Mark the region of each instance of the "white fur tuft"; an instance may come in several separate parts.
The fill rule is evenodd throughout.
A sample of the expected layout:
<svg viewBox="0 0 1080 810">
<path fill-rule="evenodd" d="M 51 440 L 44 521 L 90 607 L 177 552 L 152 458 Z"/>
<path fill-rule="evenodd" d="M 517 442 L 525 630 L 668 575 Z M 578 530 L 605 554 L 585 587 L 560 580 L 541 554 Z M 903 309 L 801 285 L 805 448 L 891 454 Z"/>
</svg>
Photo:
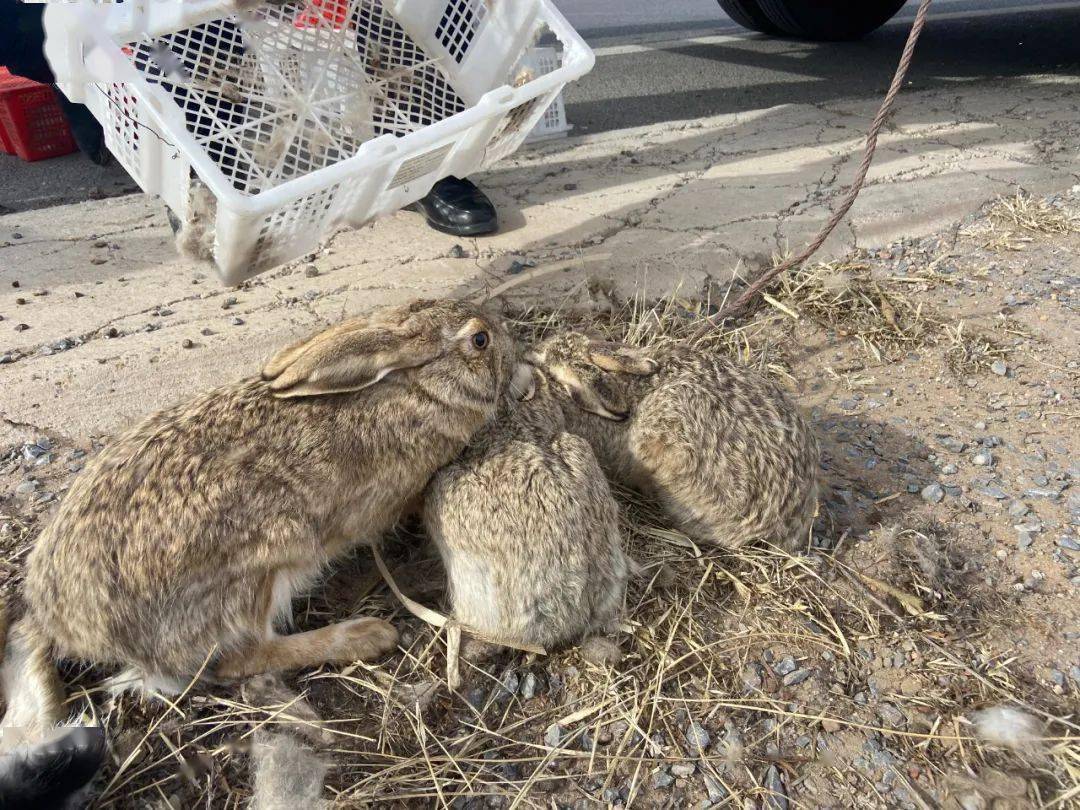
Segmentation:
<svg viewBox="0 0 1080 810">
<path fill-rule="evenodd" d="M 159 699 L 173 697 L 181 693 L 188 683 L 177 679 L 159 675 L 145 673 L 134 667 L 124 669 L 107 679 L 104 685 L 111 696 L 116 697 L 126 693 L 131 693 L 139 695 L 145 699 Z"/>
<path fill-rule="evenodd" d="M 1014 707 L 1001 705 L 981 710 L 971 715 L 971 719 L 976 729 L 977 735 L 984 741 L 1018 751 L 1030 752 L 1041 748 L 1044 729 L 1042 722 L 1030 714 Z"/>
<path fill-rule="evenodd" d="M 17 625 L 11 630 L 0 666 L 0 692 L 6 700 L 6 711 L 0 724 L 4 731 L 3 749 L 24 742 L 36 743 L 41 741 L 62 718 L 53 680 L 56 676 L 51 662 L 36 649 Z"/>
<path fill-rule="evenodd" d="M 249 806 L 250 810 L 324 810 L 329 804 L 322 798 L 323 784 L 328 764 L 290 734 L 271 734 L 260 731 L 256 733 L 252 751 L 255 791 Z"/>
</svg>

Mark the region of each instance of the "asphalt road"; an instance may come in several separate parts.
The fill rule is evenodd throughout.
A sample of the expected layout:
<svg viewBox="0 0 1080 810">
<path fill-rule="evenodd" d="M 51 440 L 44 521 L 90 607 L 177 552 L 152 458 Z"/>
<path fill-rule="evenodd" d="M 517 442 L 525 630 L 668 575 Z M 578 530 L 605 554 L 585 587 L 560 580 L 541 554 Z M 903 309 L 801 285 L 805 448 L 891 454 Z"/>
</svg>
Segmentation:
<svg viewBox="0 0 1080 810">
<path fill-rule="evenodd" d="M 577 132 L 592 132 L 805 102 L 815 103 L 880 95 L 890 80 L 913 13 L 912 2 L 890 24 L 860 42 L 818 44 L 771 39 L 741 30 L 725 17 L 714 0 L 555 0 L 556 4 L 598 52 L 594 72 L 566 90 L 567 115 Z M 909 87 L 917 89 L 970 82 L 991 83 L 1006 77 L 1034 74 L 1080 75 L 1080 0 L 936 0 L 909 78 Z M 0 210 L 17 210 L 123 192 L 131 187 L 118 167 L 102 170 L 77 156 L 30 165 L 0 155 Z"/>
<path fill-rule="evenodd" d="M 566 90 L 567 116 L 578 132 L 591 132 L 763 108 L 786 103 L 816 103 L 881 95 L 891 79 L 916 6 L 911 1 L 891 23 L 859 42 L 818 44 L 774 39 L 744 32 L 727 19 L 712 0 L 677 0 L 625 3 L 639 9 L 633 29 L 619 22 L 620 0 L 556 0 L 561 10 L 594 47 L 598 61 L 592 73 Z M 1005 77 L 1034 74 L 1080 75 L 1080 3 L 1043 0 L 935 0 L 908 79 L 908 88 L 921 89 L 966 82 L 998 82 Z M 667 33 L 656 33 L 655 26 L 669 26 Z"/>
</svg>

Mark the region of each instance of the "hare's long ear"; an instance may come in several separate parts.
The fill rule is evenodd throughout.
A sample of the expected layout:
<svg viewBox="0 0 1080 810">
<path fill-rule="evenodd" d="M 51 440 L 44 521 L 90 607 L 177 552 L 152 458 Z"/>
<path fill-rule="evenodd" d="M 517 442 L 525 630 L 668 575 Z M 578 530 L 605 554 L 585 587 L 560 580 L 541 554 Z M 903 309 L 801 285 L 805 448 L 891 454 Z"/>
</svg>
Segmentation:
<svg viewBox="0 0 1080 810">
<path fill-rule="evenodd" d="M 262 372 L 275 396 L 282 398 L 314 396 L 357 391 L 376 383 L 392 371 L 422 365 L 437 356 L 441 344 L 436 336 L 426 336 L 415 330 L 404 327 L 362 321 L 339 324 L 302 343 L 286 348 L 271 360 Z"/>
<path fill-rule="evenodd" d="M 262 379 L 269 381 L 277 377 L 307 349 L 317 341 L 335 335 L 342 335 L 359 331 L 370 326 L 371 322 L 368 317 L 358 316 L 343 321 L 321 331 L 299 340 L 280 350 L 266 363 L 261 372 Z"/>
<path fill-rule="evenodd" d="M 564 389 L 576 405 L 583 410 L 613 421 L 623 421 L 628 417 L 630 408 L 626 398 L 617 385 L 600 373 L 594 370 L 592 374 L 585 375 L 571 365 L 559 363 L 548 365 L 548 372 Z"/>
<path fill-rule="evenodd" d="M 643 350 L 616 343 L 601 341 L 590 341 L 588 347 L 590 361 L 598 367 L 606 371 L 618 373 L 626 373 L 638 376 L 647 376 L 656 372 L 659 366 L 656 361 L 649 357 Z"/>
</svg>

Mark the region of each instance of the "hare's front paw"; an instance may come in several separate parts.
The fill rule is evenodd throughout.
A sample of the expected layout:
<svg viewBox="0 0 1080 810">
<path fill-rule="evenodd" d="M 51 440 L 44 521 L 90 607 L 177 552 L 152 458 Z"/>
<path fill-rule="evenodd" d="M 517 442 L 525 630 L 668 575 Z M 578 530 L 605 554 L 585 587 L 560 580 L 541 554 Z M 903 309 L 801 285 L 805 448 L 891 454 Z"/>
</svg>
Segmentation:
<svg viewBox="0 0 1080 810">
<path fill-rule="evenodd" d="M 585 661 L 596 666 L 614 666 L 621 661 L 623 654 L 618 644 L 615 640 L 602 636 L 592 636 L 582 641 L 579 647 L 580 654 Z"/>
<path fill-rule="evenodd" d="M 371 661 L 377 659 L 396 648 L 398 640 L 398 632 L 390 623 L 379 619 L 367 617 L 343 622 L 338 625 L 336 659 L 344 661 Z"/>
</svg>

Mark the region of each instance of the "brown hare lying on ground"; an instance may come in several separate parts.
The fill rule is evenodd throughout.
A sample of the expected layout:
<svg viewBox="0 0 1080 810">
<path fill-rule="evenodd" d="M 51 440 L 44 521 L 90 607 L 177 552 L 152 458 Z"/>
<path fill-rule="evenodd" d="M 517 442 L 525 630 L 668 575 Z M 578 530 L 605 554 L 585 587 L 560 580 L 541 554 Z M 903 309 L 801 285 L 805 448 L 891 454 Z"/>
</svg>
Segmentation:
<svg viewBox="0 0 1080 810">
<path fill-rule="evenodd" d="M 55 721 L 59 712 L 55 656 L 128 666 L 144 686 L 163 691 L 181 687 L 205 665 L 208 674 L 229 678 L 332 662 L 374 659 L 396 645 L 395 628 L 375 618 L 361 618 L 291 635 L 277 635 L 274 624 L 290 619 L 293 594 L 312 584 L 329 561 L 389 530 L 406 502 L 420 493 L 435 471 L 453 459 L 479 429 L 494 417 L 516 361 L 516 344 L 499 319 L 463 302 L 420 301 L 338 324 L 280 352 L 265 367 L 262 377 L 244 380 L 161 412 L 116 439 L 79 477 L 30 555 L 25 586 L 26 615 L 12 630 L 1 683 L 9 704 L 4 726 L 42 727 Z"/>
<path fill-rule="evenodd" d="M 485 636 L 513 644 L 549 648 L 574 642 L 594 632 L 611 629 L 621 607 L 629 566 L 622 549 L 616 506 L 606 480 L 588 443 L 565 431 L 563 414 L 546 375 L 536 372 L 532 393 L 517 405 L 508 402 L 505 413 L 476 439 L 461 457 L 436 475 L 428 490 L 424 507 L 424 522 L 445 563 L 454 618 Z"/>
<path fill-rule="evenodd" d="M 724 358 L 687 345 L 674 344 L 647 351 L 594 340 L 581 333 L 565 333 L 541 342 L 531 357 L 558 382 L 568 429 L 588 440 L 608 474 L 616 481 L 653 494 L 684 533 L 700 541 L 732 548 L 759 541 L 773 543 L 792 551 L 807 545 L 817 506 L 820 451 L 812 430 L 796 405 L 776 385 L 758 373 Z"/>
</svg>

